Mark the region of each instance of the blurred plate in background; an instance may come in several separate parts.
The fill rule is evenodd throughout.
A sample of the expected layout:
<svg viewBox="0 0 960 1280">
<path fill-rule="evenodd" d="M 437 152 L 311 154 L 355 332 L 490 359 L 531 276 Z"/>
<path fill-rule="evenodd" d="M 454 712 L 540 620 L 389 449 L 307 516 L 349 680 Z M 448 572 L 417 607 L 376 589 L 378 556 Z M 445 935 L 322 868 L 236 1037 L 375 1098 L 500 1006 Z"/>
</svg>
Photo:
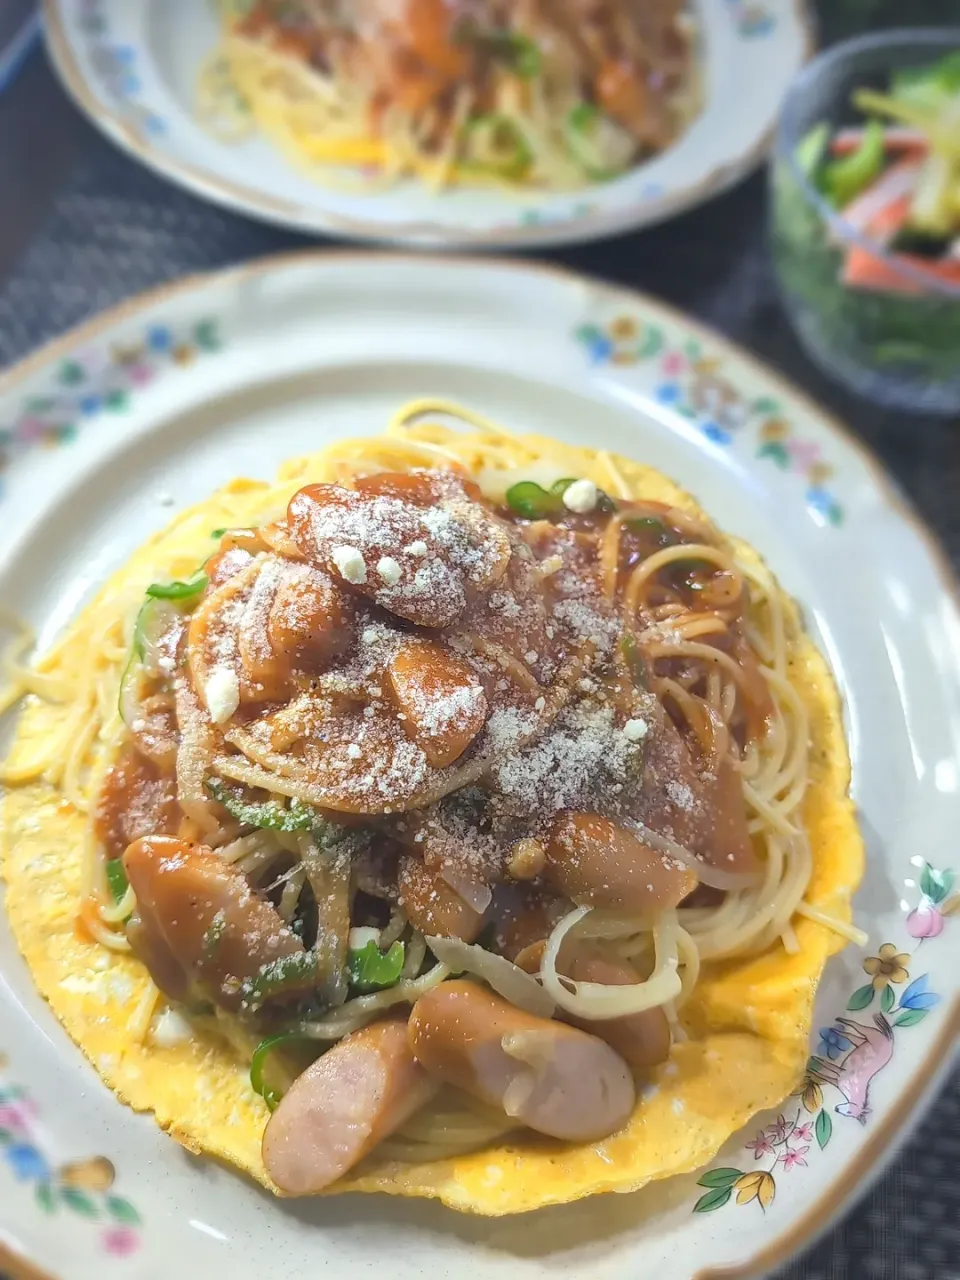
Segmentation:
<svg viewBox="0 0 960 1280">
<path fill-rule="evenodd" d="M 251 216 L 304 231 L 435 249 L 491 246 L 521 248 L 582 242 L 645 226 L 692 207 L 732 185 L 759 162 L 767 150 L 786 88 L 813 48 L 813 27 L 806 0 L 691 0 L 692 16 L 698 30 L 705 92 L 704 110 L 678 144 L 615 180 L 568 193 L 506 193 L 499 190 L 455 190 L 436 195 L 417 182 L 404 182 L 378 194 L 350 194 L 325 188 L 294 168 L 262 138 L 228 145 L 203 128 L 195 114 L 199 72 L 219 39 L 214 9 L 191 0 L 167 0 L 163 5 L 141 0 L 43 0 L 48 45 L 61 78 L 74 99 L 107 136 L 166 177 L 205 198 Z"/>
</svg>

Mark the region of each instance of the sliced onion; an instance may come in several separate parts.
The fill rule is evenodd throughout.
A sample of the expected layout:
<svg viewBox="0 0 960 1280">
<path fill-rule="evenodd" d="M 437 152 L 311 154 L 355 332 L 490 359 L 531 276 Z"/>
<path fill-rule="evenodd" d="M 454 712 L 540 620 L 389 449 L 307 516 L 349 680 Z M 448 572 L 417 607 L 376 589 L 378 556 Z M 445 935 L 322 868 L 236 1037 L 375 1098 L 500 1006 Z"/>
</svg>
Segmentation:
<svg viewBox="0 0 960 1280">
<path fill-rule="evenodd" d="M 557 467 L 545 462 L 541 462 L 514 469 L 483 468 L 476 477 L 476 481 L 484 495 L 494 501 L 500 502 L 504 501 L 507 490 L 517 483 L 528 481 L 536 483 L 548 490 L 556 481 L 566 478 L 568 474 Z"/>
<path fill-rule="evenodd" d="M 573 980 L 560 974 L 556 966 L 560 950 L 565 937 L 590 914 L 590 908 L 581 907 L 568 914 L 554 928 L 548 940 L 541 964 L 541 977 L 545 988 L 561 1008 L 583 1019 L 594 1021 L 630 1016 L 675 1000 L 681 995 L 682 985 L 678 972 L 677 941 L 678 928 L 676 912 L 664 911 L 653 926 L 656 957 L 656 967 L 648 979 L 637 984 L 613 985 Z"/>
<path fill-rule="evenodd" d="M 427 937 L 425 942 L 440 962 L 451 969 L 469 972 L 482 979 L 500 995 L 514 1005 L 538 1017 L 552 1018 L 555 1008 L 554 1003 L 535 979 L 505 958 L 474 944 L 468 944 L 458 939 Z"/>
<path fill-rule="evenodd" d="M 654 849 L 675 858 L 695 873 L 701 883 L 722 891 L 734 892 L 755 887 L 759 883 L 757 874 L 730 872 L 714 867 L 700 858 L 691 851 L 671 839 L 656 832 L 639 822 L 632 821 L 628 824 L 633 832 L 645 843 Z"/>
<path fill-rule="evenodd" d="M 488 908 L 492 899 L 492 891 L 488 886 L 460 872 L 448 863 L 444 863 L 441 868 L 441 877 L 454 891 L 467 904 L 478 914 L 482 915 Z"/>
<path fill-rule="evenodd" d="M 185 814 L 199 825 L 203 832 L 213 832 L 219 825 L 205 787 L 205 781 L 213 772 L 212 764 L 214 750 L 217 743 L 213 728 L 201 707 L 187 675 L 181 672 L 176 676 L 174 684 L 177 716 L 181 737 L 176 766 L 179 803 Z"/>
</svg>

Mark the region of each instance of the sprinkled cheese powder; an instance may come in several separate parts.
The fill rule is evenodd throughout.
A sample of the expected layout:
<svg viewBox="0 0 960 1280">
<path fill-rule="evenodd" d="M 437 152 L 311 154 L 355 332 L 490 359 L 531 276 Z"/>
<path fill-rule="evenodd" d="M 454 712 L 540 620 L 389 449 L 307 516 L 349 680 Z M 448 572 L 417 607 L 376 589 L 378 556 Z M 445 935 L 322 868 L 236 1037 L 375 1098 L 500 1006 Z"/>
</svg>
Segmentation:
<svg viewBox="0 0 960 1280">
<path fill-rule="evenodd" d="M 365 562 L 361 553 L 356 547 L 345 545 L 335 547 L 332 551 L 331 557 L 338 570 L 346 581 L 356 585 L 364 584 L 367 580 L 367 571 Z"/>
<path fill-rule="evenodd" d="M 206 683 L 204 690 L 204 698 L 213 723 L 220 725 L 226 723 L 238 709 L 240 701 L 239 678 L 234 670 L 223 665 L 215 668 Z"/>
<path fill-rule="evenodd" d="M 628 720 L 625 725 L 623 731 L 625 737 L 630 741 L 635 743 L 641 741 L 646 735 L 648 731 L 647 723 L 642 719 L 637 718 Z"/>
<path fill-rule="evenodd" d="M 377 572 L 384 583 L 388 586 L 394 586 L 400 581 L 402 574 L 402 570 L 398 562 L 393 557 L 385 556 L 378 561 L 377 568 Z"/>
</svg>

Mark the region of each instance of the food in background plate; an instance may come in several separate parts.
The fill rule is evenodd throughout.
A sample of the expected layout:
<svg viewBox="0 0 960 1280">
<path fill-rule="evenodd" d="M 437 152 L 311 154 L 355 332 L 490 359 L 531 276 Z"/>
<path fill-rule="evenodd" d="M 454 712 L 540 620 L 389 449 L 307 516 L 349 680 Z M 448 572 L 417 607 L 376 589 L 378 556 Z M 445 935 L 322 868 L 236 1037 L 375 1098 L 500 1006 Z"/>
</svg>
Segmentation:
<svg viewBox="0 0 960 1280">
<path fill-rule="evenodd" d="M 802 144 L 800 160 L 806 173 L 850 227 L 877 242 L 898 262 L 926 275 L 960 287 L 960 49 L 930 67 L 902 70 L 893 75 L 888 94 L 864 88 L 853 94 L 853 105 L 872 116 L 866 126 L 833 131 L 824 123 L 812 131 Z M 848 250 L 841 278 L 848 287 L 920 293 L 924 286 L 892 268 L 886 260 L 855 244 Z"/>
<path fill-rule="evenodd" d="M 352 1189 L 438 1197 L 455 1208 L 496 1215 L 629 1187 L 701 1166 L 753 1112 L 778 1102 L 802 1079 L 814 992 L 825 961 L 851 936 L 850 899 L 862 866 L 836 688 L 790 601 L 752 550 L 725 537 L 666 477 L 626 459 L 507 431 L 439 402 L 410 406 L 382 437 L 344 442 L 287 466 L 274 485 L 239 480 L 176 520 L 115 575 L 51 653 L 18 673 L 11 695 L 30 694 L 7 765 L 7 903 L 16 936 L 44 995 L 111 1087 L 191 1148 L 228 1159 L 280 1193 L 298 1195 Z M 440 424 L 455 416 L 476 429 L 469 435 Z"/>
<path fill-rule="evenodd" d="M 795 161 L 800 172 L 827 204 L 822 213 L 813 207 L 784 162 L 779 166 L 775 191 L 774 248 L 786 286 L 804 304 L 815 309 L 826 340 L 842 353 L 854 348 L 875 368 L 926 369 L 934 378 L 955 376 L 960 345 L 960 50 L 930 65 L 893 72 L 887 92 L 860 87 L 852 95 L 853 106 L 869 117 L 865 123 L 835 128 L 826 122 L 816 125 L 798 146 Z"/>
<path fill-rule="evenodd" d="M 464 184 L 563 190 L 613 178 L 639 161 L 672 145 L 699 108 L 692 24 L 682 0 L 613 0 L 504 3 L 500 0 L 264 0 L 220 0 L 224 38 L 200 78 L 200 116 L 223 136 L 233 139 L 258 128 L 302 168 L 327 181 L 346 165 L 364 171 L 367 186 L 387 185 L 406 175 L 418 176 L 435 189 Z"/>
</svg>

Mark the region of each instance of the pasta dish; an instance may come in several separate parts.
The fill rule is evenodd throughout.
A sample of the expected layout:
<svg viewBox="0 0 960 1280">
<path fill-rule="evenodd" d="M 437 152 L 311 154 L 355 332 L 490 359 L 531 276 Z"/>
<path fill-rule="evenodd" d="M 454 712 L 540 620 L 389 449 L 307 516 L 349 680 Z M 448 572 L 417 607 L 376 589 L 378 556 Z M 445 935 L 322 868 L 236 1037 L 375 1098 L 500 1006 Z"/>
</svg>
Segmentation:
<svg viewBox="0 0 960 1280">
<path fill-rule="evenodd" d="M 305 171 L 328 182 L 344 183 L 343 168 L 354 168 L 361 188 L 385 187 L 406 176 L 419 177 L 435 190 L 455 185 L 491 185 L 508 189 L 572 189 L 613 178 L 676 142 L 699 108 L 693 29 L 680 0 L 471 0 L 219 0 L 223 38 L 202 72 L 199 90 L 200 118 L 224 140 L 239 140 L 259 130 Z"/>
<path fill-rule="evenodd" d="M 77 818 L 76 862 L 55 858 L 58 900 L 75 930 L 60 959 L 31 957 L 31 965 L 93 968 L 98 951 L 122 968 L 136 994 L 120 1022 L 126 1063 L 187 1045 L 196 1079 L 238 1070 L 255 1095 L 243 1103 L 263 1158 L 231 1148 L 208 1121 L 180 1122 L 194 1146 L 226 1152 L 284 1194 L 316 1194 L 370 1160 L 418 1169 L 530 1138 L 595 1148 L 644 1117 L 643 1085 L 676 1053 L 727 1052 L 749 977 L 754 1031 L 737 1039 L 733 1062 L 759 1053 L 776 1102 L 802 1066 L 810 997 L 825 958 L 852 936 L 848 897 L 859 875 L 859 843 L 845 791 L 847 765 L 829 676 L 800 627 L 797 610 L 756 555 L 725 537 L 675 487 L 633 462 L 506 431 L 456 405 L 418 403 L 403 410 L 382 437 L 340 443 L 289 466 L 274 486 L 239 481 L 216 499 L 223 524 L 212 529 L 208 506 L 184 515 L 174 541 L 140 553 L 162 576 L 120 575 L 60 643 L 32 667 L 17 661 L 7 703 L 24 696 L 43 733 L 22 733 L 2 775 L 13 793 L 33 787 L 33 807 L 53 797 Z M 38 857 L 7 861 L 11 913 L 22 945 L 52 887 L 36 885 Z M 719 1120 L 695 1155 L 706 1160 L 734 1121 L 717 1102 Z M 764 1011 L 764 976 L 806 975 L 781 985 Z M 67 1024 L 101 1066 L 79 1015 Z"/>
</svg>

